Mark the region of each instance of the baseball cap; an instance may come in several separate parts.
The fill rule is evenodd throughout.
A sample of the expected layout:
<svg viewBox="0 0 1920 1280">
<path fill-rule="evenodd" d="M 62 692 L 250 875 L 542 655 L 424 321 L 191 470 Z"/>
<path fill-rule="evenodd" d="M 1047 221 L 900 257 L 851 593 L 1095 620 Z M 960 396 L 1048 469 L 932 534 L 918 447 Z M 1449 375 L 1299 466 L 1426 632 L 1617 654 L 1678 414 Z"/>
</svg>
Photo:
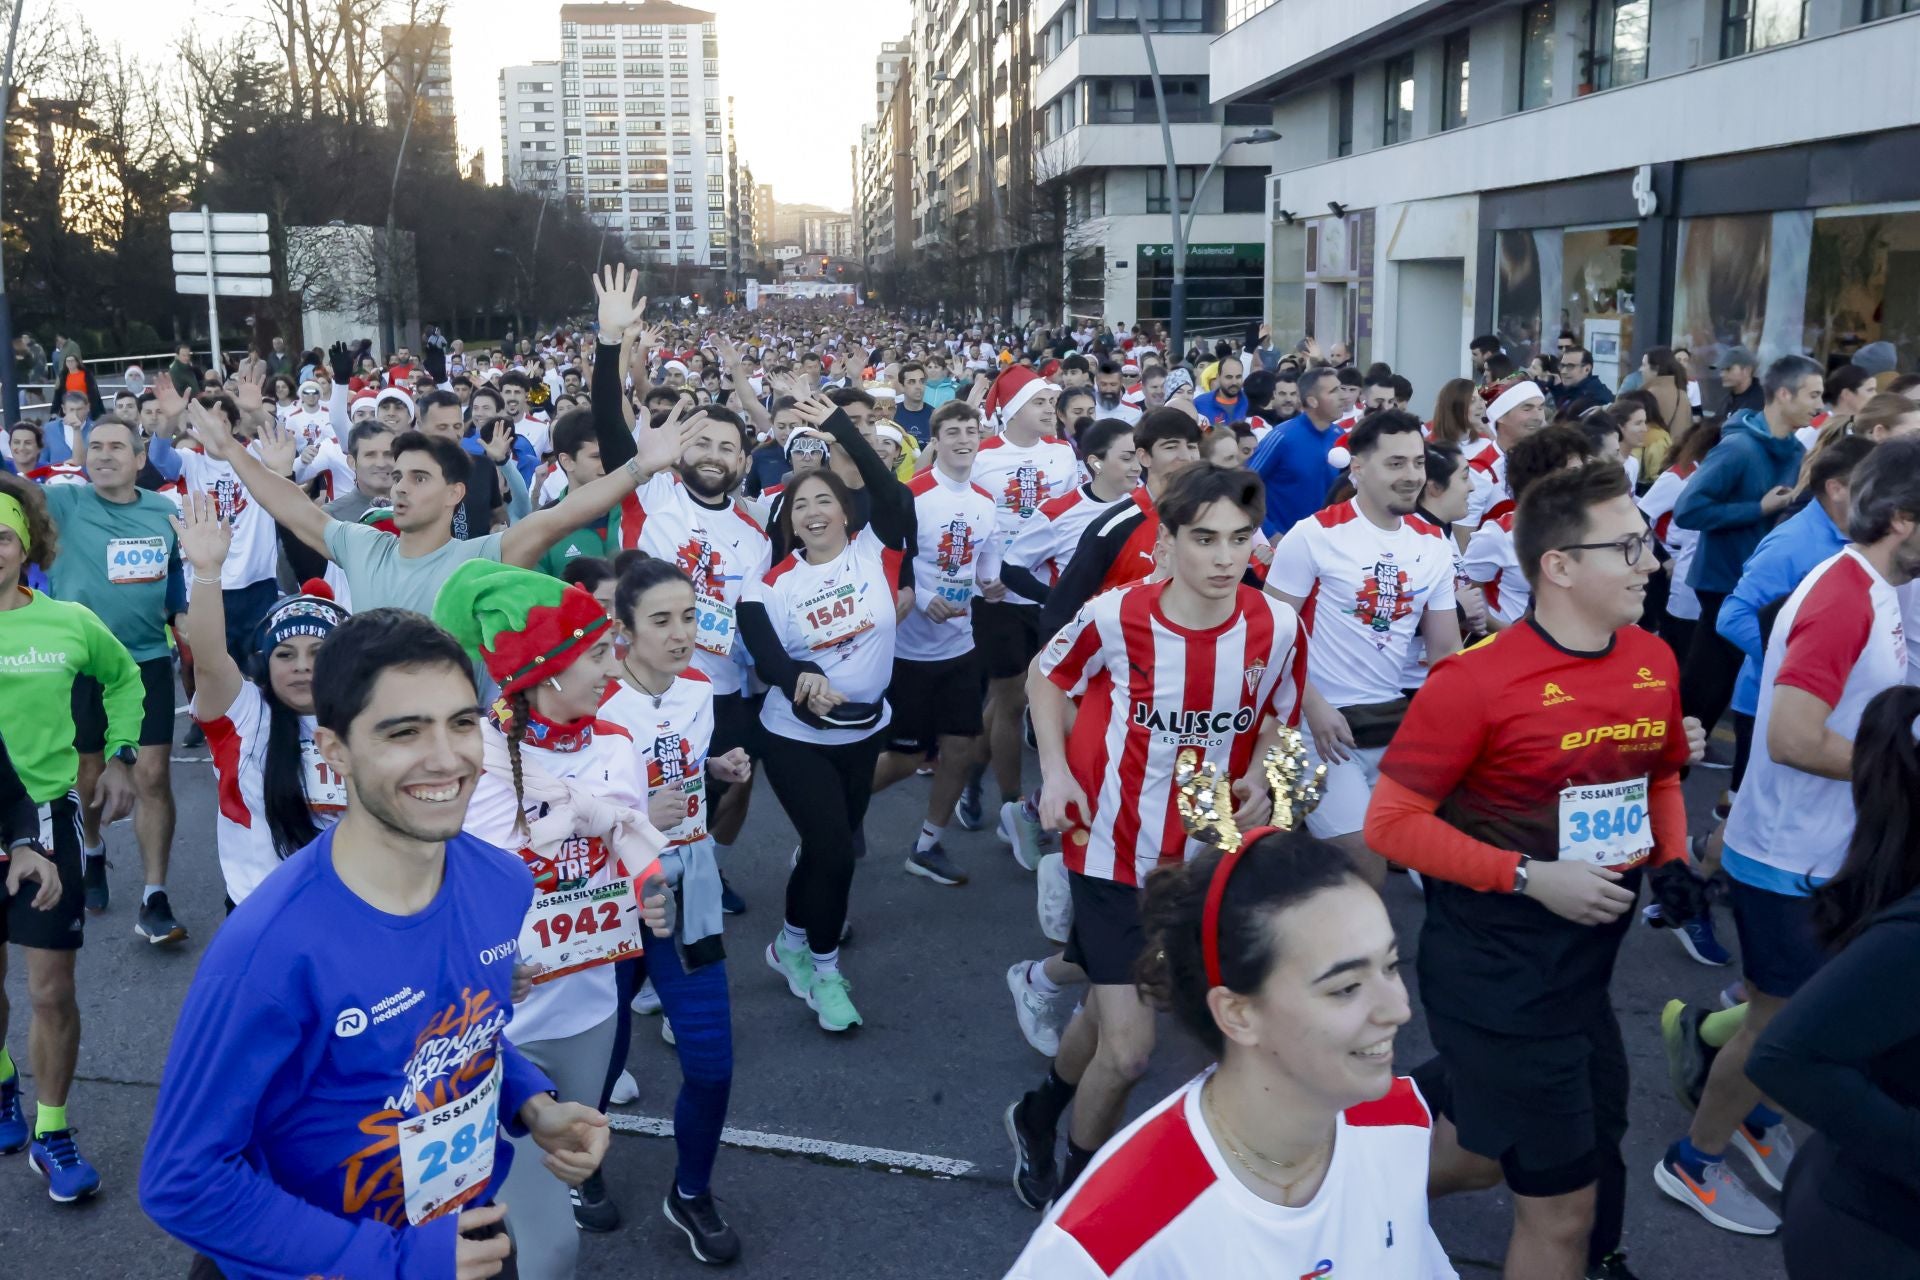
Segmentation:
<svg viewBox="0 0 1920 1280">
<path fill-rule="evenodd" d="M 1743 346 L 1735 346 L 1725 350 L 1715 370 L 1723 370 L 1736 366 L 1742 366 L 1752 369 L 1757 368 L 1757 359 L 1751 351 Z"/>
</svg>

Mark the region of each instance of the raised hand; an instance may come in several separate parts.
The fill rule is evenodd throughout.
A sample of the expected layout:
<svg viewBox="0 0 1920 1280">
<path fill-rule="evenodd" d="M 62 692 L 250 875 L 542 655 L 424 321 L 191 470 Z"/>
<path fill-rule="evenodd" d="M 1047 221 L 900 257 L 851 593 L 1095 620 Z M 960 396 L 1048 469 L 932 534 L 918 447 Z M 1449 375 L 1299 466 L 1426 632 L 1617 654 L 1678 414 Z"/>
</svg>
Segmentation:
<svg viewBox="0 0 1920 1280">
<path fill-rule="evenodd" d="M 181 552 L 198 576 L 209 578 L 217 576 L 223 568 L 231 543 L 231 527 L 219 517 L 217 501 L 210 495 L 202 492 L 189 492 L 183 497 L 181 517 L 169 517 L 177 535 Z"/>
<path fill-rule="evenodd" d="M 629 324 L 639 321 L 644 311 L 646 300 L 638 295 L 640 280 L 638 274 L 619 264 L 610 264 L 593 281 L 598 303 L 598 322 L 600 333 L 608 338 L 622 333 Z"/>
<path fill-rule="evenodd" d="M 258 456 L 264 465 L 278 475 L 290 477 L 293 473 L 298 451 L 297 437 L 290 431 L 272 414 L 268 414 L 259 434 Z"/>
<path fill-rule="evenodd" d="M 636 434 L 636 466 L 650 476 L 675 464 L 707 421 L 705 410 L 698 410 L 683 423 L 681 418 L 689 403 L 685 397 L 677 399 L 665 420 L 657 427 L 649 425 L 641 428 Z"/>
<path fill-rule="evenodd" d="M 199 443 L 208 456 L 219 461 L 229 461 L 242 447 L 236 439 L 223 411 L 218 407 L 207 405 L 196 398 L 185 401 L 185 407 L 190 433 Z"/>
<path fill-rule="evenodd" d="M 177 422 L 187 407 L 187 398 L 181 394 L 169 376 L 163 376 L 155 380 L 151 388 L 160 414 L 163 418 Z"/>
</svg>

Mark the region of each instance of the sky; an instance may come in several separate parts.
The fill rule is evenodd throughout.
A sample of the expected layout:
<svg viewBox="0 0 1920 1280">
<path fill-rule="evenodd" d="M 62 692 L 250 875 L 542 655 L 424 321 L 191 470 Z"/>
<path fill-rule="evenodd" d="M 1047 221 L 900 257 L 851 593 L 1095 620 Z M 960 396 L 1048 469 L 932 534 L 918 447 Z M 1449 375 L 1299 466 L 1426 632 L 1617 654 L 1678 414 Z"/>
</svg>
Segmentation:
<svg viewBox="0 0 1920 1280">
<path fill-rule="evenodd" d="M 881 42 L 906 38 L 912 12 L 907 0 L 687 0 L 717 14 L 721 47 L 721 89 L 732 98 L 739 155 L 752 167 L 756 182 L 772 183 L 776 200 L 848 209 L 852 202 L 850 149 L 875 113 L 873 64 Z M 490 179 L 497 179 L 499 168 L 498 72 L 501 67 L 560 57 L 558 2 L 529 4 L 522 0 L 449 0 L 457 118 L 462 155 L 485 150 Z M 86 0 L 81 11 L 104 41 L 120 33 L 181 31 L 191 24 L 208 33 L 265 7 L 260 0 Z M 122 37 L 132 54 L 164 60 L 168 42 L 144 37 L 137 43 Z"/>
</svg>

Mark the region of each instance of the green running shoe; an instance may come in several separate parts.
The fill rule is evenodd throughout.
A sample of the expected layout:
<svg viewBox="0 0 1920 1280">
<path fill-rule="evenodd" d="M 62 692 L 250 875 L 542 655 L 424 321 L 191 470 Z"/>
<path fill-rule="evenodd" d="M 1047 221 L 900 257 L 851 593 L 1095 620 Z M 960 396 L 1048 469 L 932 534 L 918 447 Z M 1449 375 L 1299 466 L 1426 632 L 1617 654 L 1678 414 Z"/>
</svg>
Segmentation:
<svg viewBox="0 0 1920 1280">
<path fill-rule="evenodd" d="M 862 1024 L 862 1020 L 850 999 L 850 984 L 844 976 L 836 971 L 814 976 L 806 998 L 809 1005 L 818 1015 L 819 1025 L 825 1030 L 838 1033 L 847 1031 L 852 1026 Z"/>
<path fill-rule="evenodd" d="M 814 980 L 811 956 L 804 947 L 790 950 L 785 946 L 785 935 L 781 934 L 766 948 L 765 955 L 768 966 L 784 977 L 791 994 L 804 1000 L 809 998 L 809 992 Z"/>
</svg>

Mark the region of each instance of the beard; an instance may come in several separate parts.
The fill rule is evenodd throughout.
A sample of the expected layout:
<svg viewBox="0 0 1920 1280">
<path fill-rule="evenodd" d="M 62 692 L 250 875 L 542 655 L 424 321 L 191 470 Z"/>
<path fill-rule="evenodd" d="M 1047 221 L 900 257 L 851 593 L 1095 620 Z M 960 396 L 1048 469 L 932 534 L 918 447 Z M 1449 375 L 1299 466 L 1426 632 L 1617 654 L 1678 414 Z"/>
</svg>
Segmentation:
<svg viewBox="0 0 1920 1280">
<path fill-rule="evenodd" d="M 678 462 L 674 469 L 688 489 L 698 497 L 711 501 L 716 501 L 727 496 L 739 482 L 740 475 L 722 465 L 725 475 L 717 488 L 697 467 Z"/>
</svg>

